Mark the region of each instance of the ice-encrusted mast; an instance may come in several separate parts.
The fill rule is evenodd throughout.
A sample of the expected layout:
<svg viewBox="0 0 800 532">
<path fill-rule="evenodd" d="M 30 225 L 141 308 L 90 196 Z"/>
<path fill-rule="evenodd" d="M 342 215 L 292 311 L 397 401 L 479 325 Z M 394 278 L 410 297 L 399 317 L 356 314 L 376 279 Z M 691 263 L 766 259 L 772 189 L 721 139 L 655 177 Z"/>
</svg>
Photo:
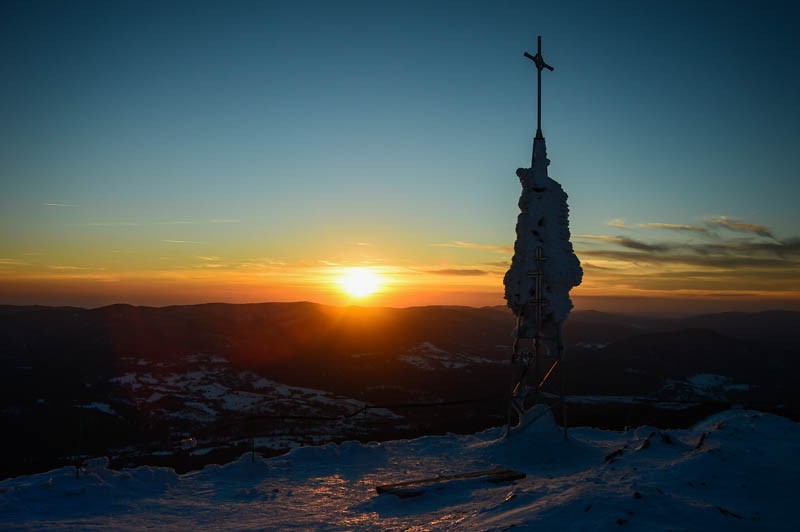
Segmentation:
<svg viewBox="0 0 800 532">
<path fill-rule="evenodd" d="M 567 196 L 559 184 L 548 176 L 548 164 L 545 140 L 541 128 L 541 75 L 543 69 L 554 70 L 541 56 L 541 37 L 538 37 L 538 49 L 535 57 L 525 51 L 525 56 L 535 63 L 537 70 L 537 131 L 534 139 L 531 168 L 519 168 L 517 174 L 522 186 L 516 230 L 516 238 L 511 266 L 504 278 L 505 299 L 517 318 L 512 363 L 514 373 L 509 414 L 509 429 L 515 413 L 521 425 L 541 398 L 541 388 L 564 356 L 563 325 L 572 306 L 568 291 L 581 283 L 583 273 L 570 241 Z M 546 360 L 550 362 L 545 368 L 540 365 Z M 561 403 L 564 404 L 562 379 Z"/>
</svg>

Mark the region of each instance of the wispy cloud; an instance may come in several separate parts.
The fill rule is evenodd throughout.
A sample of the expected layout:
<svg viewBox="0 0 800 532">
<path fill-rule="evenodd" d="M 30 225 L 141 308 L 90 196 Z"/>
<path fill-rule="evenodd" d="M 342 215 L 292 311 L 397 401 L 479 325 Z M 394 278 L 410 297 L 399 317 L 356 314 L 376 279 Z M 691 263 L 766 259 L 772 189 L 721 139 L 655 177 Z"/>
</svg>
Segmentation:
<svg viewBox="0 0 800 532">
<path fill-rule="evenodd" d="M 617 243 L 622 237 L 612 236 L 608 235 L 586 234 L 579 234 L 574 236 L 577 239 L 583 239 L 594 240 Z"/>
<path fill-rule="evenodd" d="M 451 241 L 444 243 L 437 243 L 431 244 L 432 246 L 469 249 L 484 250 L 488 250 L 505 253 L 513 253 L 514 249 L 513 246 L 490 244 L 481 244 L 469 242 L 457 241 Z"/>
<path fill-rule="evenodd" d="M 617 218 L 611 220 L 607 222 L 607 225 L 612 227 L 619 228 L 628 228 L 627 223 L 625 219 L 623 218 Z"/>
<path fill-rule="evenodd" d="M 600 266 L 594 263 L 589 262 L 585 260 L 581 262 L 581 266 L 584 270 L 591 269 L 601 270 L 608 271 L 614 270 L 614 268 L 604 267 L 606 266 Z"/>
<path fill-rule="evenodd" d="M 189 244 L 201 244 L 204 243 L 199 241 L 181 240 L 165 239 L 161 241 L 164 242 L 168 243 Z"/>
<path fill-rule="evenodd" d="M 52 270 L 61 271 L 77 271 L 98 270 L 97 268 L 93 268 L 76 266 L 68 265 L 49 265 L 48 268 Z M 104 270 L 101 267 L 99 270 Z"/>
<path fill-rule="evenodd" d="M 576 238 L 581 239 L 598 240 L 616 244 L 631 249 L 650 252 L 664 252 L 669 250 L 672 246 L 665 244 L 650 244 L 626 237 L 605 235 L 582 234 L 580 235 L 576 235 Z"/>
<path fill-rule="evenodd" d="M 767 226 L 745 222 L 727 217 L 727 216 L 709 217 L 706 223 L 711 226 L 720 227 L 739 232 L 750 233 L 770 238 L 775 238 Z"/>
<path fill-rule="evenodd" d="M 285 261 L 269 258 L 255 258 L 246 260 L 235 265 L 235 267 L 247 270 L 261 270 L 273 268 L 282 268 L 290 264 Z"/>
<path fill-rule="evenodd" d="M 230 224 L 239 223 L 239 220 L 227 219 L 216 219 L 208 221 L 180 220 L 169 220 L 149 222 L 112 221 L 102 221 L 90 222 L 82 225 L 91 226 L 177 226 L 192 225 L 215 224 Z"/>
<path fill-rule="evenodd" d="M 75 204 L 55 203 L 43 203 L 43 206 L 56 207 L 79 207 L 79 205 Z"/>
<path fill-rule="evenodd" d="M 84 224 L 85 226 L 96 227 L 112 227 L 116 226 L 127 227 L 135 227 L 141 224 L 133 222 L 111 221 L 104 221 L 102 222 L 91 222 Z"/>
<path fill-rule="evenodd" d="M 788 267 L 797 268 L 798 266 L 780 258 L 764 256 L 750 256 L 726 254 L 706 254 L 689 252 L 665 254 L 657 254 L 642 252 L 619 250 L 583 250 L 579 252 L 579 257 L 592 257 L 608 259 L 640 265 L 690 265 L 699 267 L 718 268 L 731 270 L 742 267 L 774 269 Z M 652 273 L 656 276 L 661 274 Z"/>
<path fill-rule="evenodd" d="M 0 258 L 0 267 L 13 266 L 17 266 L 27 264 L 26 262 L 20 261 L 16 259 L 6 258 Z"/>
<path fill-rule="evenodd" d="M 633 250 L 605 249 L 581 249 L 578 254 L 582 257 L 595 257 L 626 262 L 656 264 L 679 264 L 710 268 L 719 268 L 731 270 L 738 268 L 758 268 L 774 270 L 788 269 L 795 272 L 800 270 L 800 236 L 783 240 L 767 241 L 755 241 L 748 239 L 741 239 L 709 243 L 673 243 L 661 245 L 652 245 L 639 243 L 638 247 L 625 246 Z M 604 235 L 580 235 L 614 243 L 621 243 L 618 237 L 608 237 Z M 661 248 L 670 249 L 671 253 L 666 253 Z"/>
<path fill-rule="evenodd" d="M 654 228 L 678 231 L 701 232 L 706 233 L 710 231 L 707 227 L 694 225 L 652 222 L 638 224 L 641 228 Z"/>
<path fill-rule="evenodd" d="M 706 244 L 701 246 L 697 245 L 690 246 L 692 250 L 701 255 L 724 255 L 747 256 L 772 256 L 784 259 L 800 259 L 800 238 L 794 237 L 782 241 L 778 240 L 771 242 L 755 242 L 751 240 L 740 240 L 723 243 Z"/>
<path fill-rule="evenodd" d="M 670 250 L 672 246 L 665 244 L 651 244 L 627 238 L 621 238 L 618 243 L 623 246 L 631 249 L 650 252 L 662 253 Z"/>
<path fill-rule="evenodd" d="M 459 276 L 477 276 L 489 274 L 486 270 L 476 269 L 432 269 L 430 270 L 424 270 L 424 272 L 438 275 Z"/>
</svg>

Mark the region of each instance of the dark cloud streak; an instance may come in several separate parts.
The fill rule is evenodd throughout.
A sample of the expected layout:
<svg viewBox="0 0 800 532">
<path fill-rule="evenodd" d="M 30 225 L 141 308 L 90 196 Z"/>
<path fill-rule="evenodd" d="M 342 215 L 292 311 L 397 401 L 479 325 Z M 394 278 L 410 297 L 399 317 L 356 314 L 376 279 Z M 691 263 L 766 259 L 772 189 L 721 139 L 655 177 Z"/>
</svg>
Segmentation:
<svg viewBox="0 0 800 532">
<path fill-rule="evenodd" d="M 712 227 L 719 227 L 738 232 L 750 233 L 770 238 L 774 238 L 774 237 L 770 230 L 765 226 L 745 222 L 727 217 L 728 216 L 716 216 L 708 219 L 706 223 Z"/>
<path fill-rule="evenodd" d="M 678 224 L 655 222 L 645 223 L 639 224 L 639 227 L 648 228 L 653 228 L 677 231 L 700 232 L 706 233 L 710 231 L 707 227 L 684 224 Z"/>
<path fill-rule="evenodd" d="M 582 239 L 597 240 L 617 244 L 624 247 L 640 251 L 652 252 L 656 253 L 665 252 L 672 249 L 673 245 L 663 244 L 651 244 L 621 236 L 599 235 L 589 235 L 585 234 L 576 236 L 577 239 Z"/>
</svg>

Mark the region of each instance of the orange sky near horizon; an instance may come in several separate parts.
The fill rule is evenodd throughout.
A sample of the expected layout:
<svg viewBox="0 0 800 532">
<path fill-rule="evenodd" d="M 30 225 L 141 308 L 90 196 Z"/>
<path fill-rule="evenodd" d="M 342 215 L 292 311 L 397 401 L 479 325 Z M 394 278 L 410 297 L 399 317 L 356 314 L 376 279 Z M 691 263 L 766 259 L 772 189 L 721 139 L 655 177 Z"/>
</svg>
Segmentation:
<svg viewBox="0 0 800 532">
<path fill-rule="evenodd" d="M 35 304 L 96 307 L 117 303 L 151 306 L 216 302 L 245 303 L 307 301 L 340 306 L 352 305 L 390 307 L 437 305 L 491 306 L 504 304 L 502 278 L 506 268 L 499 262 L 495 266 L 443 268 L 354 264 L 346 265 L 320 261 L 316 263 L 288 264 L 267 261 L 236 267 L 205 259 L 208 266 L 157 271 L 119 272 L 101 269 L 67 268 L 44 271 L 15 272 L 8 269 L 0 270 L 0 304 Z M 656 274 L 654 267 L 618 266 L 630 271 L 622 275 L 607 265 L 598 268 L 592 261 L 584 260 L 584 283 L 570 293 L 577 309 L 630 312 L 675 312 L 739 310 L 800 309 L 800 295 L 797 291 L 769 290 L 685 289 L 686 279 L 677 274 L 682 283 L 670 288 L 671 272 L 663 270 Z M 371 270 L 381 279 L 376 292 L 360 297 L 353 296 L 341 287 L 341 278 L 354 266 Z"/>
</svg>

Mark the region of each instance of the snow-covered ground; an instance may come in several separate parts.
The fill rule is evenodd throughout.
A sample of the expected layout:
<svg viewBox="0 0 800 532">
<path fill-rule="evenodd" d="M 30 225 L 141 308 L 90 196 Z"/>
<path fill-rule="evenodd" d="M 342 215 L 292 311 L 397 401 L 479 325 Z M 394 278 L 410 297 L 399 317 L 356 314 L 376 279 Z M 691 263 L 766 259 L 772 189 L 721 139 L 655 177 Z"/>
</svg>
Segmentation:
<svg viewBox="0 0 800 532">
<path fill-rule="evenodd" d="M 109 470 L 101 460 L 90 463 L 77 479 L 72 467 L 0 482 L 0 528 L 181 528 L 270 529 L 279 528 L 417 530 L 439 529 L 502 530 L 509 528 L 584 530 L 615 530 L 621 527 L 642 530 L 800 530 L 797 488 L 800 483 L 800 425 L 784 418 L 752 411 L 732 410 L 712 417 L 690 429 L 665 431 L 644 427 L 621 433 L 588 428 L 572 429 L 569 442 L 562 441 L 561 430 L 547 417 L 504 440 L 497 429 L 469 436 L 452 435 L 372 444 L 354 443 L 297 448 L 285 455 L 269 459 L 245 455 L 235 462 L 181 475 L 168 468 L 144 467 L 120 471 Z M 451 482 L 430 489 L 419 497 L 404 499 L 377 494 L 374 486 L 385 483 L 496 467 L 510 467 L 528 475 L 515 483 L 492 484 L 477 480 Z"/>
<path fill-rule="evenodd" d="M 335 417 L 353 413 L 364 407 L 362 401 L 321 390 L 289 385 L 268 379 L 251 371 L 238 371 L 225 358 L 218 355 L 200 353 L 187 356 L 179 362 L 157 362 L 129 357 L 122 359 L 122 375 L 109 380 L 124 392 L 116 400 L 135 409 L 138 418 L 168 420 L 174 433 L 190 434 L 197 426 L 230 421 L 246 416 L 279 415 L 289 413 L 295 415 Z M 386 409 L 370 409 L 361 416 L 372 421 L 402 419 Z M 80 407 L 93 408 L 110 414 L 117 415 L 110 405 L 96 402 Z M 351 425 L 342 428 L 353 431 Z"/>
<path fill-rule="evenodd" d="M 399 356 L 399 360 L 425 371 L 460 369 L 471 365 L 482 364 L 505 364 L 508 362 L 504 359 L 494 359 L 467 354 L 450 352 L 442 349 L 429 342 L 422 342 L 422 343 L 408 350 Z"/>
<path fill-rule="evenodd" d="M 677 401 L 699 401 L 705 400 L 720 401 L 728 401 L 740 394 L 757 390 L 758 386 L 746 383 L 734 383 L 731 378 L 715 374 L 703 373 L 694 375 L 685 380 L 666 379 L 662 389 L 653 394 L 654 397 L 667 398 Z"/>
</svg>

